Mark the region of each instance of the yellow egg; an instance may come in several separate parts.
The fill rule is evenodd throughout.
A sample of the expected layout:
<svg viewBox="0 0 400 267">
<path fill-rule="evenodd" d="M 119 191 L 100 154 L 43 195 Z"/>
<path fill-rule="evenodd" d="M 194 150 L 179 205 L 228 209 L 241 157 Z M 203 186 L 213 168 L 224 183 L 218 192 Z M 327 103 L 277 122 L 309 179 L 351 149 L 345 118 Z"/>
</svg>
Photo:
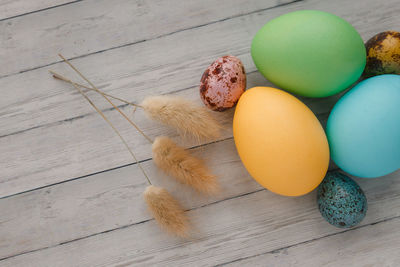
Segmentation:
<svg viewBox="0 0 400 267">
<path fill-rule="evenodd" d="M 329 147 L 325 133 L 320 123 L 311 110 L 295 97 L 281 90 L 268 87 L 255 87 L 246 91 L 240 98 L 235 112 L 233 124 L 233 131 L 236 147 L 243 164 L 254 179 L 264 187 L 277 194 L 288 196 L 298 196 L 303 195 L 311 191 L 321 183 L 327 171 L 329 163 Z"/>
</svg>

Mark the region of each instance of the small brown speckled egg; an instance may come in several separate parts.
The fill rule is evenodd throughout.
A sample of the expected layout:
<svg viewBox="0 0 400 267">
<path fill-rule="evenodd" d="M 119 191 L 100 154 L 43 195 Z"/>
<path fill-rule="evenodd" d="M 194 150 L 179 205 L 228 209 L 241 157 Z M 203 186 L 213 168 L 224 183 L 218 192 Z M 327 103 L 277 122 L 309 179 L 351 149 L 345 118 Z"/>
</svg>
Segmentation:
<svg viewBox="0 0 400 267">
<path fill-rule="evenodd" d="M 236 57 L 228 55 L 219 58 L 215 61 L 206 69 L 201 78 L 200 89 L 200 96 L 205 105 L 212 110 L 217 111 L 223 111 L 232 107 L 236 104 L 246 87 L 246 76 L 244 67 L 241 61 Z"/>
<path fill-rule="evenodd" d="M 390 31 L 385 31 L 387 32 L 382 32 L 374 36 L 366 42 L 367 57 L 367 61 L 366 66 L 364 72 L 364 77 L 369 77 L 384 74 L 400 74 L 400 32 Z"/>
</svg>

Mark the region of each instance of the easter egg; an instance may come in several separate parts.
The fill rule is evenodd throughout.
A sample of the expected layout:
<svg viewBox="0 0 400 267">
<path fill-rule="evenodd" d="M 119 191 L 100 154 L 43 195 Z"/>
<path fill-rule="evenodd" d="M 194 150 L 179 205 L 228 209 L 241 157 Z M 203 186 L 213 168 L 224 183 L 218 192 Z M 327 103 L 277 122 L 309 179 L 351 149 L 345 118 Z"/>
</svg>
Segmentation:
<svg viewBox="0 0 400 267">
<path fill-rule="evenodd" d="M 366 61 L 366 53 L 364 43 L 357 31 L 346 21 L 332 14 L 314 10 L 302 10 L 283 15 L 270 21 L 259 30 L 252 41 L 251 54 L 254 62 L 259 71 L 270 81 L 281 88 L 299 95 L 311 97 L 326 97 L 337 93 L 345 89 L 355 82 L 362 75 Z"/>
<path fill-rule="evenodd" d="M 319 186 L 317 193 L 317 202 L 319 210 L 324 219 L 334 226 L 341 228 L 349 228 L 354 226 L 361 222 L 365 216 L 367 211 L 367 200 L 360 186 L 353 180 L 345 175 L 338 172 L 328 173 L 328 174 Z"/>
<path fill-rule="evenodd" d="M 378 34 L 374 36 L 366 42 L 367 57 L 367 61 L 366 66 L 364 72 L 364 76 L 367 77 L 374 76 L 382 74 L 400 74 L 400 32 L 387 31 Z"/>
<path fill-rule="evenodd" d="M 400 168 L 400 75 L 386 74 L 370 78 L 363 81 L 358 84 L 348 92 L 336 103 L 329 116 L 326 129 L 331 151 L 331 157 L 338 166 L 345 171 L 354 176 L 371 178 L 386 175 Z"/>
<path fill-rule="evenodd" d="M 232 107 L 235 106 L 239 98 L 245 90 L 246 86 L 246 76 L 244 67 L 241 61 L 237 57 L 231 56 L 225 56 L 219 58 L 215 61 L 206 69 L 201 78 L 200 85 L 200 95 L 203 102 L 209 109 L 216 111 L 223 111 Z"/>
<path fill-rule="evenodd" d="M 288 196 L 298 196 L 306 194 L 318 186 L 327 172 L 329 161 L 329 148 L 326 136 L 322 127 L 318 120 L 309 108 L 296 98 L 288 93 L 278 89 L 267 87 L 255 87 L 246 91 L 240 98 L 235 111 L 233 123 L 233 132 L 235 144 L 239 155 L 246 169 L 255 180 L 264 187 L 277 194 Z"/>
</svg>

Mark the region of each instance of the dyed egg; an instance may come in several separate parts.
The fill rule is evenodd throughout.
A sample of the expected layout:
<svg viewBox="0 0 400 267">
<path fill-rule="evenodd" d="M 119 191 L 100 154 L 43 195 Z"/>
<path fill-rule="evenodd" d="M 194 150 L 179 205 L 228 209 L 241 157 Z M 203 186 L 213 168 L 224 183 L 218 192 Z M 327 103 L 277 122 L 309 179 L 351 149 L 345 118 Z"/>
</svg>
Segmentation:
<svg viewBox="0 0 400 267">
<path fill-rule="evenodd" d="M 203 102 L 209 109 L 216 111 L 223 111 L 232 107 L 235 105 L 242 94 L 245 90 L 246 86 L 246 76 L 244 67 L 241 61 L 237 57 L 231 56 L 226 56 L 219 58 L 206 69 L 202 76 L 200 84 L 200 95 Z"/>
<path fill-rule="evenodd" d="M 343 96 L 335 105 L 329 116 L 326 129 L 331 151 L 331 157 L 336 164 L 346 172 L 354 176 L 370 178 L 382 176 L 390 173 L 400 168 L 400 75 L 395 75 L 387 74 L 370 78 L 361 82 Z"/>
<path fill-rule="evenodd" d="M 283 15 L 270 21 L 261 28 L 252 40 L 251 53 L 254 62 L 258 69 L 267 79 L 281 88 L 300 95 L 311 97 L 326 97 L 337 93 L 345 89 L 358 80 L 363 72 L 366 61 L 366 53 L 364 43 L 357 31 L 346 21 L 332 14 L 314 10 L 302 10 Z"/>
<path fill-rule="evenodd" d="M 364 76 L 368 77 L 383 74 L 400 74 L 400 33 L 392 31 L 387 31 L 378 34 L 373 37 L 367 41 L 366 45 L 367 55 L 367 61 L 364 73 Z"/>
<path fill-rule="evenodd" d="M 268 87 L 255 87 L 246 91 L 241 97 L 235 111 L 233 123 L 233 133 L 236 147 L 239 155 L 246 169 L 255 180 L 264 187 L 277 194 L 288 196 L 298 196 L 306 194 L 318 186 L 327 172 L 329 161 L 329 146 L 323 128 L 310 109 L 295 97 L 281 90 Z"/>
<path fill-rule="evenodd" d="M 320 213 L 330 224 L 340 228 L 349 228 L 354 226 L 361 222 L 365 216 L 367 211 L 367 200 L 362 190 L 358 184 L 347 176 L 338 172 L 328 173 L 327 175 L 318 188 L 317 195 L 317 202 Z"/>
</svg>

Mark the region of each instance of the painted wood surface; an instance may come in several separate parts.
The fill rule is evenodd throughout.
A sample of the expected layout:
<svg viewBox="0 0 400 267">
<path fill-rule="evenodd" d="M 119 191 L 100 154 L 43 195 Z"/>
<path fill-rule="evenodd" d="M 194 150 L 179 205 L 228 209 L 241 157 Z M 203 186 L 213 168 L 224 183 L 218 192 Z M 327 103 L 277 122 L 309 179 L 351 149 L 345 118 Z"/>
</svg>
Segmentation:
<svg viewBox="0 0 400 267">
<path fill-rule="evenodd" d="M 19 266 L 31 262 L 35 263 L 40 266 L 50 266 L 55 263 L 59 266 L 184 266 L 192 265 L 197 266 L 212 266 L 275 251 L 349 230 L 338 229 L 330 225 L 322 218 L 317 209 L 315 192 L 302 197 L 292 198 L 279 196 L 265 190 L 257 190 L 252 193 L 236 197 L 191 210 L 187 213 L 195 224 L 197 232 L 192 239 L 182 240 L 169 236 L 161 231 L 153 220 L 143 222 L 70 242 L 3 260 L 4 266 Z M 394 218 L 400 217 L 400 199 L 398 194 L 400 187 L 400 171 L 386 177 L 369 181 L 362 179 L 356 179 L 365 191 L 369 205 L 368 214 L 363 222 L 358 227 L 370 227 L 377 223 Z M 400 256 L 394 253 L 389 259 L 396 259 Z M 376 243 L 385 242 L 384 238 Z M 395 231 L 396 227 L 387 230 Z M 354 227 L 350 232 L 358 229 Z M 260 261 L 265 265 L 269 263 Z M 376 245 L 370 244 L 372 248 Z"/>
<path fill-rule="evenodd" d="M 0 200 L 0 208 L 3 212 L 1 220 L 0 235 L 7 246 L 0 250 L 0 258 L 5 258 L 22 251 L 30 251 L 52 246 L 98 233 L 143 222 L 151 219 L 142 200 L 142 193 L 148 184 L 136 164 L 73 181 L 52 186 Z M 186 209 L 198 208 L 211 203 L 244 194 L 253 192 L 262 188 L 247 174 L 236 154 L 232 138 L 227 140 L 209 145 L 206 149 L 201 147 L 194 150 L 194 154 L 207 159 L 208 164 L 220 178 L 219 181 L 223 189 L 220 195 L 212 197 L 205 197 L 195 192 L 186 186 L 179 184 L 155 168 L 152 161 L 146 161 L 143 166 L 154 184 L 165 187 L 184 204 Z M 27 221 L 32 222 L 21 228 L 21 231 L 13 231 L 16 225 L 22 225 Z M 62 225 L 71 229 L 60 231 Z M 48 239 L 45 234 L 51 232 L 52 238 Z"/>
<path fill-rule="evenodd" d="M 369 212 L 361 225 L 350 230 L 336 229 L 325 222 L 316 209 L 315 192 L 301 198 L 287 198 L 275 195 L 261 188 L 246 172 L 235 150 L 230 128 L 233 112 L 216 113 L 217 118 L 225 127 L 223 136 L 215 142 L 199 144 L 190 140 L 182 141 L 175 132 L 148 120 L 142 111 L 137 111 L 133 118 L 149 136 L 168 135 L 204 158 L 218 177 L 224 191 L 214 197 L 203 197 L 159 172 L 152 162 L 150 145 L 127 123 L 98 96 L 89 94 L 115 123 L 138 155 L 154 183 L 165 187 L 184 204 L 196 230 L 192 239 L 184 240 L 172 237 L 162 232 L 147 212 L 141 195 L 147 183 L 118 138 L 71 86 L 51 78 L 47 70 L 52 69 L 78 80 L 65 64 L 60 63 L 55 53 L 62 52 L 97 85 L 105 91 L 133 101 L 141 101 L 146 95 L 171 93 L 189 98 L 200 104 L 197 88 L 203 70 L 217 57 L 227 54 L 237 55 L 244 63 L 248 76 L 248 87 L 270 84 L 257 72 L 249 54 L 251 39 L 259 28 L 267 21 L 284 13 L 300 9 L 317 9 L 331 12 L 344 18 L 354 25 L 365 40 L 378 32 L 389 29 L 398 30 L 400 8 L 396 0 L 374 1 L 323 1 L 319 0 L 299 1 L 165 1 L 101 1 L 49 2 L 44 0 L 22 6 L 20 1 L 0 2 L 1 53 L 0 58 L 4 64 L 0 68 L 0 170 L 0 266 L 211 266 L 215 265 L 256 266 L 274 265 L 333 266 L 384 263 L 388 266 L 398 266 L 399 256 L 395 252 L 400 237 L 394 233 L 399 226 L 400 208 L 400 171 L 379 179 L 367 180 L 357 179 L 369 199 Z M 317 115 L 324 125 L 331 108 L 340 96 L 321 99 L 302 99 Z M 130 112 L 131 108 L 121 104 L 123 111 Z"/>
<path fill-rule="evenodd" d="M 0 0 L 0 20 L 4 20 L 19 16 L 22 16 L 30 13 L 43 11 L 43 10 L 63 5 L 74 2 L 78 2 L 79 0 L 71 1 L 73 0 L 36 0 L 32 1 L 16 0 Z"/>
<path fill-rule="evenodd" d="M 1 98 L 0 145 L 7 153 L 0 153 L 0 164 L 5 170 L 0 180 L 0 196 L 16 193 L 86 175 L 96 172 L 129 164 L 131 160 L 116 136 L 71 86 L 52 79 L 48 72 L 50 66 L 0 79 L 0 88 L 9 88 Z M 307 8 L 315 8 L 332 12 L 349 20 L 360 32 L 365 39 L 378 32 L 388 28 L 394 28 L 399 19 L 396 8 L 389 7 L 396 0 L 389 0 L 383 4 L 370 0 L 361 6 L 354 5 L 353 11 L 347 2 L 320 2 L 316 0 L 308 2 L 300 2 L 230 19 L 136 44 L 84 57 L 73 61 L 93 82 L 109 92 L 132 101 L 141 101 L 146 95 L 175 92 L 199 101 L 197 89 L 202 71 L 216 58 L 224 54 L 234 54 L 242 59 L 248 72 L 254 72 L 255 68 L 249 54 L 249 47 L 254 33 L 268 20 L 286 12 Z M 149 145 L 129 125 L 116 118 L 116 122 L 141 159 L 149 158 Z M 134 120 L 150 135 L 173 134 L 162 127 L 148 121 L 139 111 Z M 337 97 L 318 100 L 308 100 L 318 108 L 310 107 L 318 114 L 327 114 Z M 256 72 L 249 76 L 248 86 L 269 84 Z M 51 69 L 64 73 L 71 77 L 75 77 L 65 64 L 51 65 Z M 226 127 L 230 127 L 232 113 L 217 115 Z M 110 107 L 96 98 L 103 109 Z M 380 15 L 365 17 L 368 12 L 375 12 Z M 222 138 L 231 136 L 229 129 Z M 109 111 L 114 117 L 120 116 L 114 111 Z M 29 168 L 21 168 L 22 163 Z M 381 16 L 387 17 L 382 21 Z"/>
<path fill-rule="evenodd" d="M 396 217 L 367 227 L 362 227 L 358 229 L 351 231 L 308 242 L 262 255 L 234 262 L 230 264 L 224 264 L 221 266 L 252 266 L 256 267 L 261 266 L 278 266 L 282 267 L 287 266 L 355 266 L 400 266 L 400 257 L 397 250 L 400 246 L 400 236 L 399 231 L 395 231 L 400 227 L 400 218 Z"/>
<path fill-rule="evenodd" d="M 158 0 L 121 0 L 117 1 L 101 0 L 87 0 L 78 2 L 73 5 L 66 5 L 6 21 L 0 22 L 0 28 L 5 34 L 1 35 L 0 50 L 0 59 L 3 63 L 0 67 L 0 77 L 51 64 L 59 60 L 55 55 L 60 52 L 72 57 L 77 57 L 102 51 L 112 48 L 122 47 L 178 32 L 190 28 L 194 28 L 260 10 L 267 9 L 290 2 L 295 0 L 267 0 L 263 1 L 255 0 L 248 1 L 244 4 L 241 0 L 205 1 L 199 1 L 191 0 L 187 1 L 173 0 L 168 1 Z M 15 56 L 24 59 L 15 61 Z"/>
</svg>

